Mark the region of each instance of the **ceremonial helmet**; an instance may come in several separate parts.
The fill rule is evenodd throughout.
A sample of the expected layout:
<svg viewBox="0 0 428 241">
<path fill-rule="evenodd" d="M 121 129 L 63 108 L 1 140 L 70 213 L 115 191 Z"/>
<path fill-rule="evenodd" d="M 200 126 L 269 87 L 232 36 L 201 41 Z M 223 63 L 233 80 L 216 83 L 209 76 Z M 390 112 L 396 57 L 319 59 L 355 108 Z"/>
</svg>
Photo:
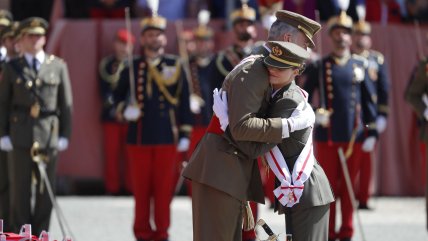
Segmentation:
<svg viewBox="0 0 428 241">
<path fill-rule="evenodd" d="M 157 29 L 163 31 L 165 31 L 167 23 L 167 19 L 163 17 L 158 15 L 159 0 L 148 0 L 147 3 L 152 12 L 152 14 L 150 17 L 146 17 L 142 19 L 140 23 L 141 31 L 142 32 L 143 32 L 149 29 Z"/>
</svg>

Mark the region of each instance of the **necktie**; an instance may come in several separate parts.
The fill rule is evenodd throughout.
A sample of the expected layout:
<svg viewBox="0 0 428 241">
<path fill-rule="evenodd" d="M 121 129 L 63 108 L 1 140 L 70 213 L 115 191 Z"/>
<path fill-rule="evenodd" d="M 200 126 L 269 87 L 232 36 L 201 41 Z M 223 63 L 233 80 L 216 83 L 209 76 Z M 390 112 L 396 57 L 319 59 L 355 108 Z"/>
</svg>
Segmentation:
<svg viewBox="0 0 428 241">
<path fill-rule="evenodd" d="M 36 74 L 38 73 L 38 69 L 37 65 L 38 61 L 36 58 L 33 58 L 32 65 L 32 67 Z"/>
</svg>

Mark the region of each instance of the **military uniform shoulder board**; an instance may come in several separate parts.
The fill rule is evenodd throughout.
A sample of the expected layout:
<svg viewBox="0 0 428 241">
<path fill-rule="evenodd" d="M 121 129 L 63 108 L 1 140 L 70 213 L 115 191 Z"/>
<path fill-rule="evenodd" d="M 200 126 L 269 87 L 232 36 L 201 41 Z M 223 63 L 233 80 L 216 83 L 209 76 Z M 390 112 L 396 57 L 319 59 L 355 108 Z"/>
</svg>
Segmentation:
<svg viewBox="0 0 428 241">
<path fill-rule="evenodd" d="M 227 71 L 223 64 L 223 61 L 225 57 L 225 51 L 220 51 L 217 55 L 215 62 L 216 60 L 216 66 L 218 70 L 222 75 L 227 76 L 229 72 L 230 71 Z"/>
<path fill-rule="evenodd" d="M 368 60 L 362 56 L 356 54 L 352 54 L 352 57 L 356 60 L 360 62 L 362 63 L 360 64 L 362 64 L 364 68 L 368 68 Z"/>
</svg>

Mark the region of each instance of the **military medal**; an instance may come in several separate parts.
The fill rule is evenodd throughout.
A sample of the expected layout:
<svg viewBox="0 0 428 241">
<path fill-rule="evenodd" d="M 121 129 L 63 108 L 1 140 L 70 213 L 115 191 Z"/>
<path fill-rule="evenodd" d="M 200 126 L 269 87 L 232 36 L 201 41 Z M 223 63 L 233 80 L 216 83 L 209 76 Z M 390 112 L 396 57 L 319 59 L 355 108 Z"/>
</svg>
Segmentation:
<svg viewBox="0 0 428 241">
<path fill-rule="evenodd" d="M 38 118 L 40 114 L 40 106 L 38 102 L 35 102 L 31 107 L 30 112 L 30 116 L 34 118 Z"/>
</svg>

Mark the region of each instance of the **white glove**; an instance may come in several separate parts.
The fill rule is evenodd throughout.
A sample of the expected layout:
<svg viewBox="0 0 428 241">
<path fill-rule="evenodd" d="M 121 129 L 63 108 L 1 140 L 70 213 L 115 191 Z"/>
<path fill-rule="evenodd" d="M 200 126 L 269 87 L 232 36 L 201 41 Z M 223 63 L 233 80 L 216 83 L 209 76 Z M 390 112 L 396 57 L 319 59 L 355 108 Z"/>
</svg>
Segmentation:
<svg viewBox="0 0 428 241">
<path fill-rule="evenodd" d="M 9 136 L 4 136 L 0 138 L 0 149 L 4 151 L 9 152 L 13 150 L 13 146 L 11 140 Z"/>
<path fill-rule="evenodd" d="M 314 125 L 315 121 L 315 114 L 312 108 L 308 102 L 302 101 L 293 112 L 289 118 L 287 120 L 290 132 L 291 133 L 295 131 L 304 129 Z"/>
<path fill-rule="evenodd" d="M 177 147 L 177 151 L 180 152 L 185 152 L 189 149 L 190 143 L 190 142 L 189 138 L 183 137 L 179 140 Z"/>
<path fill-rule="evenodd" d="M 315 120 L 317 125 L 322 125 L 320 126 L 327 127 L 329 125 L 330 119 L 330 114 L 328 113 L 324 110 L 318 109 L 316 113 L 316 117 Z"/>
<path fill-rule="evenodd" d="M 364 140 L 362 147 L 362 150 L 365 152 L 369 152 L 373 151 L 376 143 L 376 138 L 372 136 L 368 137 Z"/>
<path fill-rule="evenodd" d="M 58 141 L 57 146 L 58 151 L 63 151 L 67 149 L 69 144 L 68 139 L 64 137 L 59 137 Z"/>
<path fill-rule="evenodd" d="M 376 128 L 378 133 L 381 133 L 385 131 L 387 124 L 386 118 L 383 116 L 379 115 L 376 120 Z"/>
<path fill-rule="evenodd" d="M 195 94 L 191 94 L 190 97 L 190 108 L 192 113 L 196 114 L 200 114 L 201 112 L 201 107 L 204 106 L 204 102 L 203 99 Z"/>
<path fill-rule="evenodd" d="M 427 122 L 428 120 L 428 108 L 426 108 L 423 114 L 424 117 Z"/>
<path fill-rule="evenodd" d="M 213 97 L 214 101 L 213 106 L 213 110 L 216 116 L 218 117 L 220 124 L 222 130 L 225 131 L 229 123 L 228 114 L 228 105 L 226 93 L 225 91 L 219 90 L 216 87 L 213 92 Z"/>
<path fill-rule="evenodd" d="M 125 109 L 124 114 L 124 118 L 128 121 L 136 121 L 139 117 L 141 114 L 140 108 L 137 106 L 132 105 L 128 105 Z"/>
</svg>

